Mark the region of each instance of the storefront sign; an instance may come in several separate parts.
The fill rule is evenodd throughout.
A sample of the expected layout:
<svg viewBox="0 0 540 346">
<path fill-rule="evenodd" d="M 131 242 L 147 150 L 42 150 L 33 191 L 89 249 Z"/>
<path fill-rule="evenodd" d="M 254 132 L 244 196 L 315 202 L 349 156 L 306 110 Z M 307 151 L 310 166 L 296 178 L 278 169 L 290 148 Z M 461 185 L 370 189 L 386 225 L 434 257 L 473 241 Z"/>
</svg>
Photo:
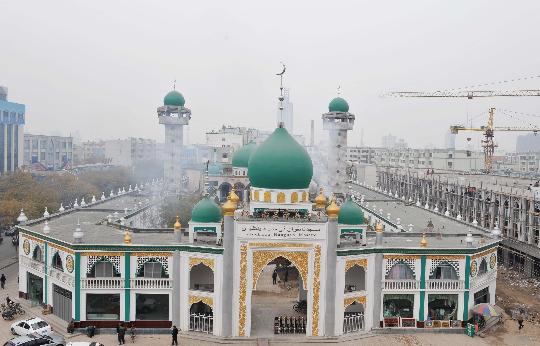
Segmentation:
<svg viewBox="0 0 540 346">
<path fill-rule="evenodd" d="M 236 235 L 238 238 L 261 239 L 324 239 L 325 231 L 325 224 L 297 223 L 284 223 L 264 224 L 260 223 L 236 223 Z"/>
</svg>

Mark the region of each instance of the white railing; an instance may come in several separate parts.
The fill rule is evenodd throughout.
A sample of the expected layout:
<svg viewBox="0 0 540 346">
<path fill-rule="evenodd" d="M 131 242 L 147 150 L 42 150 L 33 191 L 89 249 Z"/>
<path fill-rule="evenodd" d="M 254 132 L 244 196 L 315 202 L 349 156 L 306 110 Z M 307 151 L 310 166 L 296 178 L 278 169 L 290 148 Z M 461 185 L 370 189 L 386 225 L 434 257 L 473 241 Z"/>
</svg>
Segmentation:
<svg viewBox="0 0 540 346">
<path fill-rule="evenodd" d="M 343 324 L 343 334 L 350 333 L 361 331 L 364 329 L 364 315 L 361 313 L 354 313 L 350 314 L 346 314 L 344 317 Z"/>
<path fill-rule="evenodd" d="M 81 288 L 86 289 L 119 289 L 124 288 L 124 278 L 81 278 Z"/>
<path fill-rule="evenodd" d="M 74 285 L 74 277 L 59 270 L 51 267 L 48 268 L 48 273 L 49 277 L 53 278 L 71 287 L 75 286 Z"/>
<path fill-rule="evenodd" d="M 383 289 L 390 290 L 418 290 L 420 286 L 419 281 L 415 280 L 384 280 L 383 283 Z"/>
<path fill-rule="evenodd" d="M 492 270 L 492 271 L 485 273 L 481 275 L 477 275 L 475 278 L 471 279 L 471 288 L 472 288 L 484 285 L 493 281 L 496 280 L 497 274 L 497 270 Z"/>
<path fill-rule="evenodd" d="M 146 278 L 140 277 L 142 278 L 133 278 L 130 280 L 131 288 L 148 289 L 172 289 L 172 280 L 167 278 Z"/>
<path fill-rule="evenodd" d="M 19 258 L 20 264 L 24 266 L 25 267 L 29 268 L 41 273 L 44 273 L 44 264 L 41 262 L 36 261 L 32 259 L 21 255 Z"/>
<path fill-rule="evenodd" d="M 427 280 L 426 283 L 426 289 L 429 290 L 447 291 L 450 290 L 463 290 L 464 288 L 464 281 L 462 280 L 446 280 L 442 279 L 440 280 L 435 279 L 431 280 Z"/>
<path fill-rule="evenodd" d="M 191 331 L 201 332 L 211 334 L 209 333 L 213 333 L 213 316 L 211 315 L 195 314 L 190 314 L 189 329 Z"/>
</svg>

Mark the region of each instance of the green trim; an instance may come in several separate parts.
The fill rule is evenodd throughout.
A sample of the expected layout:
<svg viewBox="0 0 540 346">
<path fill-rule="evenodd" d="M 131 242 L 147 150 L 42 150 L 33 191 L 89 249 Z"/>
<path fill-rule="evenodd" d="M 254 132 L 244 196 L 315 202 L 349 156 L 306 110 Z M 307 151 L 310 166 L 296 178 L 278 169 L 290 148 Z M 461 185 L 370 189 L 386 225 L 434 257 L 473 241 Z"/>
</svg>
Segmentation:
<svg viewBox="0 0 540 346">
<path fill-rule="evenodd" d="M 80 295 L 81 289 L 80 285 L 81 277 L 80 269 L 81 255 L 80 253 L 75 253 L 74 264 L 75 270 L 74 268 L 75 274 L 75 288 L 74 293 L 75 297 L 75 307 L 74 320 L 76 321 L 80 321 Z"/>
<path fill-rule="evenodd" d="M 406 254 L 429 255 L 436 254 L 461 255 L 470 255 L 482 252 L 491 248 L 497 247 L 499 243 L 493 243 L 480 248 L 464 248 L 446 249 L 424 248 L 365 248 L 351 249 L 337 250 L 337 256 L 346 256 L 366 254 L 374 254 L 378 253 L 387 254 Z"/>
<path fill-rule="evenodd" d="M 48 245 L 45 241 L 44 244 L 44 292 L 44 304 L 48 304 L 48 256 Z"/>
<path fill-rule="evenodd" d="M 468 312 L 469 293 L 469 292 L 467 289 L 465 292 L 464 290 L 464 304 L 463 317 L 463 321 L 467 321 L 469 319 Z"/>
<path fill-rule="evenodd" d="M 125 312 L 124 321 L 129 322 L 130 320 L 130 291 L 131 291 L 130 287 L 131 265 L 131 255 L 130 253 L 126 253 L 124 257 L 124 271 L 125 285 L 124 302 Z"/>
<path fill-rule="evenodd" d="M 465 289 L 463 297 L 464 301 L 463 306 L 463 321 L 467 321 L 468 319 L 468 311 L 469 297 L 470 291 L 469 293 L 470 285 L 470 272 L 471 258 L 470 256 L 466 256 L 465 267 L 465 279 L 464 281 Z"/>
<path fill-rule="evenodd" d="M 196 232 L 200 231 L 207 232 L 212 232 L 216 233 L 216 229 L 215 225 L 214 227 L 196 226 L 194 228 L 195 233 Z"/>
<path fill-rule="evenodd" d="M 419 321 L 424 321 L 425 317 L 424 315 L 425 295 L 425 291 L 423 290 L 420 291 L 419 312 Z"/>
<path fill-rule="evenodd" d="M 421 266 L 420 273 L 420 286 L 419 317 L 419 321 L 424 321 L 425 313 L 425 299 L 426 277 L 425 279 L 426 264 L 427 260 L 426 255 L 422 255 L 420 259 Z"/>
<path fill-rule="evenodd" d="M 363 229 L 360 229 L 344 228 L 342 229 L 341 230 L 341 234 L 346 233 L 358 233 L 362 234 L 363 233 Z"/>
</svg>

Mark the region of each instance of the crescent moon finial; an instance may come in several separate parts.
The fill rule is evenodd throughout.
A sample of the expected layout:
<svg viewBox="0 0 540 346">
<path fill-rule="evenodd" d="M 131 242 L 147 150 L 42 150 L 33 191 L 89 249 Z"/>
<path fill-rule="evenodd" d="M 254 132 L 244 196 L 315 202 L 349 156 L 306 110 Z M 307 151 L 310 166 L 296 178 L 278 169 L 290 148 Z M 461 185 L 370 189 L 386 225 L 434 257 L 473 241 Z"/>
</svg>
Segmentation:
<svg viewBox="0 0 540 346">
<path fill-rule="evenodd" d="M 286 67 L 284 63 L 283 62 L 279 62 L 281 63 L 283 68 L 282 70 L 283 71 L 275 75 L 281 76 L 285 73 L 286 69 Z"/>
</svg>

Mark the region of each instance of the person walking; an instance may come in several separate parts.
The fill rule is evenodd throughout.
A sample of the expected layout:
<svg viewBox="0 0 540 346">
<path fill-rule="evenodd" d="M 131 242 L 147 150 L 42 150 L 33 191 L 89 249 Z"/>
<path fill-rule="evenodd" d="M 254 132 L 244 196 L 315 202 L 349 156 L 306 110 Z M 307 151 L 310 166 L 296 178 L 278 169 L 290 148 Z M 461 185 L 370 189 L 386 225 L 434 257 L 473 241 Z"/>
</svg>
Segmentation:
<svg viewBox="0 0 540 346">
<path fill-rule="evenodd" d="M 288 282 L 288 278 L 289 272 L 288 274 L 288 269 L 287 267 L 284 275 L 284 281 L 285 283 Z"/>
<path fill-rule="evenodd" d="M 178 329 L 174 324 L 171 332 L 172 338 L 172 344 L 170 345 L 178 345 L 178 339 L 177 341 L 178 333 Z"/>
<path fill-rule="evenodd" d="M 517 318 L 518 326 L 519 324 L 518 330 L 520 331 L 524 326 L 524 322 L 523 324 L 524 320 L 523 315 L 524 314 L 520 313 Z"/>
<path fill-rule="evenodd" d="M 6 281 L 7 280 L 5 274 L 4 276 L 3 272 L 0 278 L 0 285 L 2 289 L 5 289 L 5 285 Z"/>
<path fill-rule="evenodd" d="M 274 270 L 272 274 L 272 278 L 273 284 L 274 286 L 277 282 L 277 272 L 274 268 Z"/>
<path fill-rule="evenodd" d="M 117 328 L 117 333 L 119 345 L 125 344 L 125 329 L 124 327 L 120 322 Z"/>
</svg>

